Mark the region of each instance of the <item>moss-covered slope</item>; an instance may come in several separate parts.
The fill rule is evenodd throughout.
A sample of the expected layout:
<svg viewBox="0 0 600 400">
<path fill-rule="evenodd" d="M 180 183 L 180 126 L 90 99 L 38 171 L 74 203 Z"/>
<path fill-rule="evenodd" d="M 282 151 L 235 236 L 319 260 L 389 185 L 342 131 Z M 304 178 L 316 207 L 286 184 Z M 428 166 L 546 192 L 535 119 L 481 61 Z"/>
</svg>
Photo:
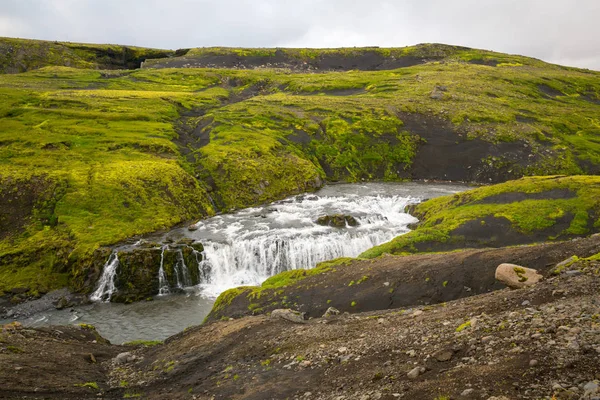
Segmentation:
<svg viewBox="0 0 600 400">
<path fill-rule="evenodd" d="M 443 251 L 464 248 L 497 247 L 582 236 L 600 231 L 600 176 L 573 176 L 569 177 L 530 177 L 430 200 L 416 206 L 412 213 L 421 220 L 416 229 L 389 242 L 366 251 L 359 256 L 362 258 L 373 258 L 385 253 L 396 254 Z"/>
<path fill-rule="evenodd" d="M 21 39 L 0 37 L 0 73 L 18 73 L 49 66 L 63 66 L 80 68 L 103 69 L 130 69 L 139 68 L 142 62 L 149 58 L 162 58 L 182 53 L 166 50 L 144 48 L 132 46 L 93 44 Z"/>
<path fill-rule="evenodd" d="M 600 171 L 599 115 L 600 73 L 555 66 L 528 58 L 432 44 L 405 51 L 418 53 L 420 63 L 392 70 L 313 73 L 271 69 L 170 69 L 104 70 L 46 67 L 20 74 L 0 75 L 0 196 L 7 204 L 0 215 L 0 291 L 24 285 L 34 292 L 60 286 L 73 277 L 80 283 L 96 248 L 222 210 L 250 206 L 319 187 L 326 181 L 433 179 L 497 182 L 532 174 L 592 174 Z M 320 59 L 333 52 L 329 50 L 310 50 L 300 57 Z M 378 55 L 392 59 L 398 50 L 377 49 Z M 60 62 L 47 57 L 41 65 Z M 80 64 L 76 66 L 94 68 L 101 64 Z M 357 55 L 341 49 L 344 58 Z M 252 58 L 252 49 L 238 56 Z"/>
</svg>

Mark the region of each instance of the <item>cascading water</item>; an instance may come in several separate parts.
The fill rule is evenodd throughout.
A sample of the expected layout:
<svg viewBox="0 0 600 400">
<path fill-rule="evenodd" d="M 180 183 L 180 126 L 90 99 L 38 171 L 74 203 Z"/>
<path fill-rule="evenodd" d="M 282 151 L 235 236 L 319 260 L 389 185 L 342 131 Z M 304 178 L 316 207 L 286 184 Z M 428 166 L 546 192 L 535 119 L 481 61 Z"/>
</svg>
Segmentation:
<svg viewBox="0 0 600 400">
<path fill-rule="evenodd" d="M 116 289 L 114 280 L 119 262 L 117 252 L 113 252 L 105 264 L 103 268 L 103 272 L 98 284 L 97 288 L 89 298 L 93 301 L 110 301 L 111 298 Z"/>
<path fill-rule="evenodd" d="M 163 246 L 161 250 L 161 255 L 159 273 L 158 280 L 159 278 L 159 291 L 158 295 L 160 296 L 165 295 L 170 293 L 168 279 L 167 281 L 166 275 L 164 269 L 164 256 L 165 250 L 169 247 L 167 246 Z"/>
<path fill-rule="evenodd" d="M 417 220 L 403 211 L 407 205 L 417 203 L 420 199 L 402 194 L 390 195 L 383 193 L 355 194 L 333 193 L 329 195 L 305 195 L 273 203 L 265 207 L 245 209 L 234 214 L 223 215 L 197 222 L 195 232 L 179 232 L 204 244 L 204 258 L 199 264 L 200 273 L 204 278 L 199 286 L 203 294 L 212 297 L 231 287 L 246 285 L 258 285 L 270 276 L 286 270 L 315 267 L 317 263 L 340 257 L 354 257 L 366 250 L 408 231 L 407 225 Z M 358 226 L 341 228 L 319 225 L 315 222 L 320 216 L 333 214 L 353 215 L 358 222 Z"/>
</svg>

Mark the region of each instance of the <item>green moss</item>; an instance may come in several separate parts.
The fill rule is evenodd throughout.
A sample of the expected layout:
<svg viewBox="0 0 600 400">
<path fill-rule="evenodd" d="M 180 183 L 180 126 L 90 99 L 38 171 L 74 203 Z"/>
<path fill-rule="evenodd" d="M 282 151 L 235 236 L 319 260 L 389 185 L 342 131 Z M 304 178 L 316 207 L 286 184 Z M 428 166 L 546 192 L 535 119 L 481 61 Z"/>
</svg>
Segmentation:
<svg viewBox="0 0 600 400">
<path fill-rule="evenodd" d="M 15 346 L 10 345 L 6 347 L 9 352 L 17 354 L 25 352 L 20 348 Z"/>
<path fill-rule="evenodd" d="M 127 342 L 122 344 L 125 346 L 138 346 L 151 347 L 159 345 L 161 345 L 164 343 L 161 341 L 141 340 L 136 340 L 134 341 Z"/>
<path fill-rule="evenodd" d="M 99 387 L 97 383 L 95 382 L 85 382 L 87 383 L 80 384 L 76 384 L 73 386 L 80 387 L 85 387 L 90 388 L 95 390 L 99 390 Z"/>
<path fill-rule="evenodd" d="M 456 332 L 460 332 L 463 331 L 463 330 L 471 327 L 471 321 L 467 321 L 456 328 Z"/>
</svg>

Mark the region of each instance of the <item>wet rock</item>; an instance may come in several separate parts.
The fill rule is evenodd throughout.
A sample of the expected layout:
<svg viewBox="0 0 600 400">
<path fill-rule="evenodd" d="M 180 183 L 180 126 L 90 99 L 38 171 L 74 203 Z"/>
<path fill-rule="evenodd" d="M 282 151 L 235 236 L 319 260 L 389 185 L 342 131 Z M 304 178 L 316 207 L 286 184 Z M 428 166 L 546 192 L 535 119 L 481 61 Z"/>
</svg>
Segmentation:
<svg viewBox="0 0 600 400">
<path fill-rule="evenodd" d="M 199 229 L 198 225 L 194 224 L 190 224 L 192 225 L 189 225 L 187 229 L 190 231 L 195 231 Z"/>
<path fill-rule="evenodd" d="M 56 303 L 55 307 L 57 310 L 61 310 L 65 308 L 71 307 L 74 305 L 68 298 L 63 296 L 64 297 L 60 297 L 59 299 Z"/>
<path fill-rule="evenodd" d="M 332 215 L 327 215 L 319 217 L 316 222 L 317 224 L 325 226 L 329 226 L 341 228 L 348 226 L 354 227 L 359 225 L 358 221 L 352 216 L 339 214 Z"/>
<path fill-rule="evenodd" d="M 524 267 L 514 264 L 505 263 L 499 265 L 496 270 L 495 275 L 496 280 L 500 281 L 510 288 L 516 289 L 534 285 L 543 278 L 536 270 Z"/>
<path fill-rule="evenodd" d="M 340 311 L 333 307 L 329 307 L 323 315 L 324 318 L 340 314 Z"/>
<path fill-rule="evenodd" d="M 296 323 L 305 323 L 305 313 L 303 313 L 289 309 L 276 309 L 271 312 L 270 318 L 273 320 L 281 319 Z"/>
</svg>

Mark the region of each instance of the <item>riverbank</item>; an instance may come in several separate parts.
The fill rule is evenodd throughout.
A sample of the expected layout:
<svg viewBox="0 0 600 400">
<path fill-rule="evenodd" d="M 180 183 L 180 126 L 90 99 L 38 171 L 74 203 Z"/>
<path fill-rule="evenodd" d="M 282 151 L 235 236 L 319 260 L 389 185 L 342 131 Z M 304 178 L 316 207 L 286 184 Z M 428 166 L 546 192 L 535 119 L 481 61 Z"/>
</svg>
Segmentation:
<svg viewBox="0 0 600 400">
<path fill-rule="evenodd" d="M 511 398 L 590 398 L 599 378 L 600 306 L 597 301 L 597 289 L 600 284 L 598 256 L 587 261 L 580 261 L 555 270 L 557 275 L 546 273 L 544 280 L 533 287 L 515 290 L 503 289 L 442 303 L 313 318 L 297 323 L 262 315 L 205 324 L 185 331 L 156 346 L 125 347 L 104 345 L 89 327 L 56 327 L 49 329 L 24 329 L 17 326 L 3 328 L 0 344 L 0 396 L 38 398 L 121 398 L 126 397 L 186 399 L 263 399 L 304 398 L 308 399 L 489 398 L 493 396 Z M 599 247 L 600 237 L 564 242 L 566 255 L 583 240 Z M 459 253 L 447 253 L 448 264 L 461 258 Z M 56 378 L 56 365 L 61 366 L 61 379 Z M 117 357 L 117 353 L 126 351 L 130 354 Z M 386 259 L 376 259 L 374 267 Z"/>
</svg>

